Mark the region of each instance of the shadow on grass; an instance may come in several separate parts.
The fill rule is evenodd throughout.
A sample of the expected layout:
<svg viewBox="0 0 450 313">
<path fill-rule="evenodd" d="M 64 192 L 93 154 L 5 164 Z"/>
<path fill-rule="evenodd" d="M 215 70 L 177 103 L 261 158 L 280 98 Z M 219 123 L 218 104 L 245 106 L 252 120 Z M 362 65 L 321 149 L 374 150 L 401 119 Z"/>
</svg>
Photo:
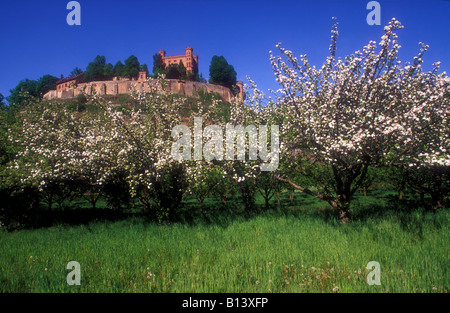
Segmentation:
<svg viewBox="0 0 450 313">
<path fill-rule="evenodd" d="M 237 195 L 230 198 L 225 205 L 219 198 L 206 198 L 202 210 L 196 200 L 187 198 L 183 203 L 172 220 L 163 224 L 175 223 L 193 226 L 201 224 L 225 227 L 236 221 L 250 220 L 259 216 L 303 218 L 318 219 L 336 227 L 340 225 L 336 212 L 328 203 L 303 193 L 294 192 L 294 196 L 291 200 L 289 193 L 285 192 L 273 198 L 267 208 L 263 198 L 258 195 L 253 210 L 245 211 Z M 397 194 L 390 191 L 378 190 L 370 192 L 366 197 L 360 194 L 355 195 L 350 210 L 353 222 L 366 223 L 370 221 L 380 221 L 384 219 L 393 219 L 399 222 L 403 229 L 421 234 L 422 221 L 423 217 L 420 213 L 425 211 L 420 205 L 418 197 L 414 195 L 405 195 L 404 199 L 399 200 Z M 157 224 L 151 214 L 142 213 L 141 207 L 137 204 L 130 210 L 114 210 L 107 208 L 106 203 L 99 203 L 99 207 L 95 209 L 90 208 L 88 202 L 81 200 L 74 201 L 64 210 L 49 210 L 39 209 L 28 213 L 27 222 L 21 228 L 39 228 L 60 225 L 76 226 L 96 222 L 113 222 L 133 218 L 136 222 Z M 430 220 L 437 228 L 441 227 L 441 222 Z"/>
<path fill-rule="evenodd" d="M 356 195 L 353 200 L 351 205 L 352 215 L 354 220 L 364 221 L 368 219 L 378 219 L 390 214 L 399 215 L 407 214 L 413 211 L 426 211 L 417 195 L 411 194 L 407 194 L 401 200 L 396 193 L 390 191 L 376 190 L 366 196 L 360 195 Z"/>
</svg>

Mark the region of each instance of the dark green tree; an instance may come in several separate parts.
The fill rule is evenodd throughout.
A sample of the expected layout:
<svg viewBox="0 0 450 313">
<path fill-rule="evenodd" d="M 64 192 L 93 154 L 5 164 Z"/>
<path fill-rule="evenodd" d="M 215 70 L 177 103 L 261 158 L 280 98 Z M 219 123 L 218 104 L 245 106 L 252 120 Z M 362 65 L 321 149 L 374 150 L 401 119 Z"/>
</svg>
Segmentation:
<svg viewBox="0 0 450 313">
<path fill-rule="evenodd" d="M 48 92 L 50 90 L 55 90 L 56 88 L 56 83 L 59 79 L 56 77 L 48 74 L 43 76 L 37 81 L 36 86 L 36 93 L 41 96 Z"/>
<path fill-rule="evenodd" d="M 104 70 L 104 78 L 107 80 L 111 80 L 113 78 L 114 74 L 114 68 L 112 64 L 110 63 L 109 63 L 105 65 Z"/>
<path fill-rule="evenodd" d="M 87 67 L 85 72 L 84 79 L 87 81 L 105 80 L 105 70 L 106 60 L 105 56 L 103 56 L 97 55 L 94 61 L 90 62 Z"/>
<path fill-rule="evenodd" d="M 71 77 L 79 75 L 80 74 L 84 72 L 80 69 L 81 68 L 75 67 L 70 74 Z"/>
<path fill-rule="evenodd" d="M 180 75 L 181 77 L 178 67 L 178 65 L 174 64 L 170 64 L 167 69 L 167 71 L 166 78 L 171 79 L 180 79 Z"/>
<path fill-rule="evenodd" d="M 5 98 L 4 97 L 0 92 L 0 110 L 4 109 L 6 106 L 5 102 L 4 101 Z"/>
<path fill-rule="evenodd" d="M 138 60 L 136 56 L 132 55 L 126 59 L 125 62 L 125 67 L 124 72 L 125 76 L 131 79 L 133 78 L 137 78 L 139 74 L 140 69 L 140 65 Z"/>
<path fill-rule="evenodd" d="M 167 73 L 166 78 L 171 79 L 186 79 L 187 77 L 187 72 L 185 67 L 182 61 L 180 61 L 179 64 L 170 64 L 167 70 Z"/>
<path fill-rule="evenodd" d="M 114 66 L 113 70 L 114 72 L 114 76 L 120 77 L 124 77 L 125 75 L 125 65 L 119 60 Z"/>
<path fill-rule="evenodd" d="M 201 78 L 201 74 L 197 73 L 187 72 L 186 75 L 186 80 L 200 82 L 207 82 L 202 76 Z M 204 80 L 201 80 L 202 79 Z"/>
<path fill-rule="evenodd" d="M 209 70 L 209 75 L 210 77 L 209 82 L 214 84 L 218 84 L 230 88 L 236 84 L 236 77 L 237 75 L 235 71 L 233 66 L 229 64 L 223 56 L 216 56 L 216 55 L 212 58 Z"/>
<path fill-rule="evenodd" d="M 162 56 L 158 53 L 153 56 L 153 75 L 155 78 L 160 74 L 167 74 L 167 72 L 165 64 L 162 59 Z"/>
<path fill-rule="evenodd" d="M 19 82 L 19 83 L 15 88 L 10 90 L 10 94 L 7 98 L 10 107 L 18 109 L 22 108 L 26 102 L 26 98 L 25 93 L 27 93 L 33 97 L 39 97 L 39 94 L 37 92 L 37 80 L 32 80 L 26 79 Z"/>
<path fill-rule="evenodd" d="M 146 72 L 146 73 L 148 77 L 149 73 L 148 66 L 145 64 L 141 64 L 140 67 L 140 71 L 142 72 Z"/>
<path fill-rule="evenodd" d="M 185 67 L 182 61 L 180 60 L 179 64 L 177 66 L 178 71 L 180 74 L 180 79 L 186 79 L 187 75 L 187 72 Z"/>
</svg>

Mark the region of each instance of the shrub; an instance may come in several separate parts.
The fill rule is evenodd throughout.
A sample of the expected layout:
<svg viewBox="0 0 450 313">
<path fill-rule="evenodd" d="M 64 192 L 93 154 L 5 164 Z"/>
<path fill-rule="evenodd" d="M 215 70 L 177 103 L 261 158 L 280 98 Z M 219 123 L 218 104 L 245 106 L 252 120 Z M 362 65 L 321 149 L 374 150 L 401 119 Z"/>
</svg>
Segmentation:
<svg viewBox="0 0 450 313">
<path fill-rule="evenodd" d="M 126 180 L 126 175 L 122 173 L 113 176 L 104 183 L 102 190 L 105 198 L 107 202 L 109 208 L 117 211 L 121 211 L 130 207 L 131 200 L 131 196 L 129 192 L 129 186 Z"/>
<path fill-rule="evenodd" d="M 32 226 L 35 220 L 39 206 L 39 201 L 40 199 L 38 189 L 28 186 L 21 189 L 17 187 L 5 188 L 0 189 L 0 226 L 8 230 L 14 230 L 21 229 L 25 227 Z"/>
</svg>

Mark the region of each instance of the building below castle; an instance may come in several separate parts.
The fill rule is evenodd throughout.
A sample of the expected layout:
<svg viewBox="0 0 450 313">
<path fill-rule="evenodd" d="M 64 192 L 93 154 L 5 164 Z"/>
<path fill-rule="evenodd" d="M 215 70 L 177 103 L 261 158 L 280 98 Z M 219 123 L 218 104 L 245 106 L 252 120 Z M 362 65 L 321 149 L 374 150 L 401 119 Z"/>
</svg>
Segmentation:
<svg viewBox="0 0 450 313">
<path fill-rule="evenodd" d="M 77 75 L 72 77 L 63 78 L 57 81 L 56 84 L 56 91 L 59 91 L 66 90 L 74 86 L 83 81 L 84 73 L 81 73 Z"/>
</svg>

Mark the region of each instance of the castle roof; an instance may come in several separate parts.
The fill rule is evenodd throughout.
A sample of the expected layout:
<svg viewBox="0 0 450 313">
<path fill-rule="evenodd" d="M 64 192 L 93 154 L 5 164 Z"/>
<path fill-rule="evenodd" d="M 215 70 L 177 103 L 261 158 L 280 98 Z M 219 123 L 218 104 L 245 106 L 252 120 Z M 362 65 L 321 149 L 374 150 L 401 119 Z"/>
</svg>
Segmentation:
<svg viewBox="0 0 450 313">
<path fill-rule="evenodd" d="M 82 73 L 81 73 L 75 76 L 64 78 L 61 79 L 56 82 L 57 85 L 63 83 L 74 80 L 82 78 L 84 76 L 84 72 Z"/>
</svg>

